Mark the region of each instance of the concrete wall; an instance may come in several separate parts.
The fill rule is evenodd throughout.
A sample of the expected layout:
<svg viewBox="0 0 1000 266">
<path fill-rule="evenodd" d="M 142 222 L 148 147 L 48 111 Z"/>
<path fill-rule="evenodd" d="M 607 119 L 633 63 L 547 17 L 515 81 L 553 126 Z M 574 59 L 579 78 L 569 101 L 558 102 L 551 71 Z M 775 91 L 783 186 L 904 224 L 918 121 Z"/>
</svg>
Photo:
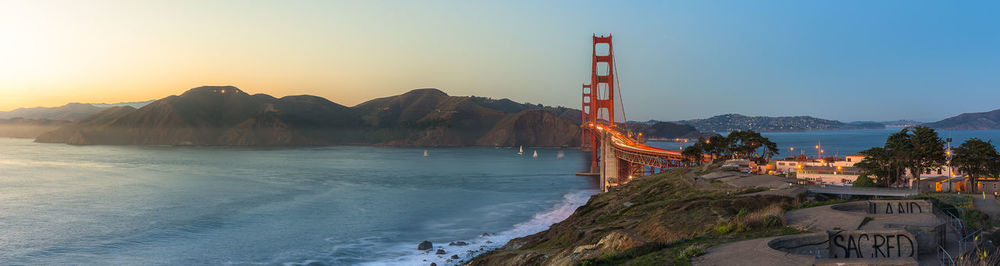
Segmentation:
<svg viewBox="0 0 1000 266">
<path fill-rule="evenodd" d="M 856 212 L 869 214 L 873 216 L 891 216 L 926 213 L 933 213 L 933 206 L 929 201 L 923 200 L 870 200 L 868 201 L 861 201 L 842 203 L 831 206 L 831 209 L 848 212 Z"/>
<path fill-rule="evenodd" d="M 792 254 L 803 255 L 811 255 L 817 258 L 825 258 L 829 257 L 829 235 L 826 233 L 808 233 L 775 238 L 767 243 L 768 247 L 777 250 Z"/>
<path fill-rule="evenodd" d="M 914 258 L 918 257 L 919 244 L 914 235 L 904 230 L 892 229 L 884 230 L 831 231 L 824 233 L 813 233 L 794 235 L 775 238 L 767 243 L 770 248 L 792 254 L 801 255 L 811 255 L 819 259 L 829 258 L 836 259 L 875 259 L 900 258 Z"/>
<path fill-rule="evenodd" d="M 869 203 L 868 213 L 875 215 L 900 215 L 926 213 L 933 213 L 933 205 L 929 202 L 925 200 L 871 200 L 867 202 Z"/>
<path fill-rule="evenodd" d="M 830 232 L 829 241 L 829 253 L 831 258 L 892 258 L 911 257 L 916 258 L 918 254 L 918 243 L 915 237 L 907 231 L 901 230 L 860 230 L 856 231 L 848 231 Z"/>
<path fill-rule="evenodd" d="M 854 202 L 849 202 L 832 205 L 831 208 L 835 210 L 849 212 L 863 213 L 867 214 L 870 209 L 870 204 L 866 201 L 852 201 Z"/>
<path fill-rule="evenodd" d="M 917 253 L 924 254 L 936 254 L 938 245 L 945 246 L 947 232 L 946 223 L 942 223 L 932 226 L 901 225 L 899 224 L 887 224 L 886 228 L 902 229 L 914 235 L 916 241 L 919 248 Z"/>
</svg>

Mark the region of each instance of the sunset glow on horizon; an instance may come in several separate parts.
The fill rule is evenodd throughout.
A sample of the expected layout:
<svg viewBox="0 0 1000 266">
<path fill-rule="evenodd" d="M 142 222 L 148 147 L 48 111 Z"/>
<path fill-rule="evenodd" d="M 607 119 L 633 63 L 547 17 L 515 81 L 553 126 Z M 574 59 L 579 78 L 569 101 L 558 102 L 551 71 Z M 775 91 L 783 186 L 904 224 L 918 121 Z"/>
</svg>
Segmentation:
<svg viewBox="0 0 1000 266">
<path fill-rule="evenodd" d="M 472 95 L 579 108 L 579 87 L 590 78 L 590 39 L 593 34 L 613 34 L 622 98 L 630 107 L 628 119 L 681 120 L 731 113 L 774 116 L 806 115 L 847 121 L 910 119 L 932 121 L 958 114 L 1000 108 L 991 100 L 1000 97 L 1000 52 L 1000 34 L 996 34 L 996 3 L 937 3 L 828 1 L 754 3 L 735 1 L 726 4 L 662 1 L 619 3 L 603 1 L 512 1 L 492 2 L 466 1 L 0 1 L 0 112 L 22 107 L 58 106 L 71 102 L 101 103 L 143 101 L 182 93 L 187 89 L 208 85 L 232 85 L 249 92 L 277 96 L 312 94 L 349 106 L 374 98 L 399 94 L 417 88 L 438 88 L 452 95 Z M 947 110 L 906 108 L 917 102 L 938 102 L 943 91 L 956 95 L 975 93 L 980 96 Z"/>
<path fill-rule="evenodd" d="M 0 112 L 20 107 L 57 106 L 70 102 L 114 102 L 141 101 L 179 94 L 190 88 L 207 85 L 233 85 L 251 93 L 263 93 L 277 96 L 309 94 L 321 96 L 345 105 L 353 105 L 369 99 L 401 93 L 415 88 L 434 87 L 456 95 L 477 95 L 525 100 L 538 88 L 503 89 L 513 84 L 501 82 L 497 76 L 511 76 L 525 66 L 516 66 L 545 51 L 504 52 L 512 42 L 509 35 L 481 32 L 475 29 L 490 26 L 484 21 L 455 25 L 447 32 L 435 30 L 456 18 L 438 17 L 416 23 L 400 23 L 393 18 L 412 12 L 421 2 L 378 4 L 303 2 L 285 5 L 277 2 L 253 2 L 147 1 L 132 3 L 116 1 L 7 1 L 0 3 L 0 59 Z M 519 74 L 517 79 L 544 86 L 543 76 L 558 70 L 553 62 L 532 62 L 531 68 L 552 68 L 530 74 Z M 498 17 L 497 21 L 517 22 L 514 17 Z M 587 52 L 587 45 L 579 45 L 580 52 Z"/>
</svg>

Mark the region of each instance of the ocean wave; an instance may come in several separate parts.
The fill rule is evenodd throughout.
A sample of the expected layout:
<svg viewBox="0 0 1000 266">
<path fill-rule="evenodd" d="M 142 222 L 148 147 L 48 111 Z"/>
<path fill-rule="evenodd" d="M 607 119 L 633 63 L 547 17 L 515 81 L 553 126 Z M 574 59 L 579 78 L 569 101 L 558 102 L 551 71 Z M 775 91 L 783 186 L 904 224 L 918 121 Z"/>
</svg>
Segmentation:
<svg viewBox="0 0 1000 266">
<path fill-rule="evenodd" d="M 586 203 L 590 196 L 596 194 L 597 190 L 582 190 L 565 194 L 560 202 L 545 211 L 537 213 L 529 220 L 514 225 L 511 229 L 486 236 L 482 236 L 471 239 L 456 239 L 455 242 L 460 241 L 468 243 L 468 246 L 449 246 L 445 243 L 435 244 L 434 248 L 428 251 L 415 251 L 413 243 L 401 244 L 392 247 L 393 250 L 406 254 L 397 258 L 374 262 L 363 263 L 362 265 L 428 265 L 433 262 L 439 265 L 457 265 L 467 261 L 480 254 L 501 247 L 512 239 L 529 235 L 545 230 L 550 226 L 567 218 L 580 206 Z M 433 253 L 438 249 L 445 249 L 449 253 L 442 255 Z M 451 259 L 451 255 L 458 255 L 459 259 Z"/>
</svg>

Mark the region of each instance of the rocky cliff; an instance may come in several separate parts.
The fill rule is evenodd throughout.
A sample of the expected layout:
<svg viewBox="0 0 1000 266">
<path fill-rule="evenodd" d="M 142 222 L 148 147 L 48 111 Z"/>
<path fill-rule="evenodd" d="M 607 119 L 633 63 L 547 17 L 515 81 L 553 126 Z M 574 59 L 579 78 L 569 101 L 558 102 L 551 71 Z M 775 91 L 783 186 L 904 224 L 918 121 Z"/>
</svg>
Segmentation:
<svg viewBox="0 0 1000 266">
<path fill-rule="evenodd" d="M 572 146 L 579 145 L 573 141 L 580 141 L 580 126 L 567 119 L 561 118 L 545 110 L 526 110 L 518 113 L 506 116 L 501 120 L 488 132 L 477 140 L 477 145 L 484 146 L 508 146 L 531 145 L 527 143 L 545 143 L 560 144 Z"/>
</svg>

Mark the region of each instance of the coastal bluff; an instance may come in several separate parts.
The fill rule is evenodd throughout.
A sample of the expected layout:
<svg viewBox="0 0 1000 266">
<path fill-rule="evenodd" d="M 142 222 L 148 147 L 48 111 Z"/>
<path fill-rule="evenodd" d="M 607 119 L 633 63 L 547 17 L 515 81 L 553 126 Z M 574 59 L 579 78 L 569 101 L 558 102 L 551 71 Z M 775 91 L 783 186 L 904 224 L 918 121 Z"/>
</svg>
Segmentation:
<svg viewBox="0 0 1000 266">
<path fill-rule="evenodd" d="M 749 195 L 760 189 L 749 189 L 713 183 L 695 178 L 698 170 L 690 168 L 681 168 L 654 175 L 641 177 L 612 191 L 595 195 L 566 219 L 539 233 L 511 240 L 502 247 L 473 258 L 467 265 L 577 265 L 582 263 L 615 264 L 669 265 L 673 262 L 687 261 L 706 245 L 730 238 L 743 238 L 747 231 L 772 235 L 779 235 L 800 232 L 794 229 L 783 227 L 782 206 L 794 204 L 795 198 L 775 195 Z"/>
</svg>

